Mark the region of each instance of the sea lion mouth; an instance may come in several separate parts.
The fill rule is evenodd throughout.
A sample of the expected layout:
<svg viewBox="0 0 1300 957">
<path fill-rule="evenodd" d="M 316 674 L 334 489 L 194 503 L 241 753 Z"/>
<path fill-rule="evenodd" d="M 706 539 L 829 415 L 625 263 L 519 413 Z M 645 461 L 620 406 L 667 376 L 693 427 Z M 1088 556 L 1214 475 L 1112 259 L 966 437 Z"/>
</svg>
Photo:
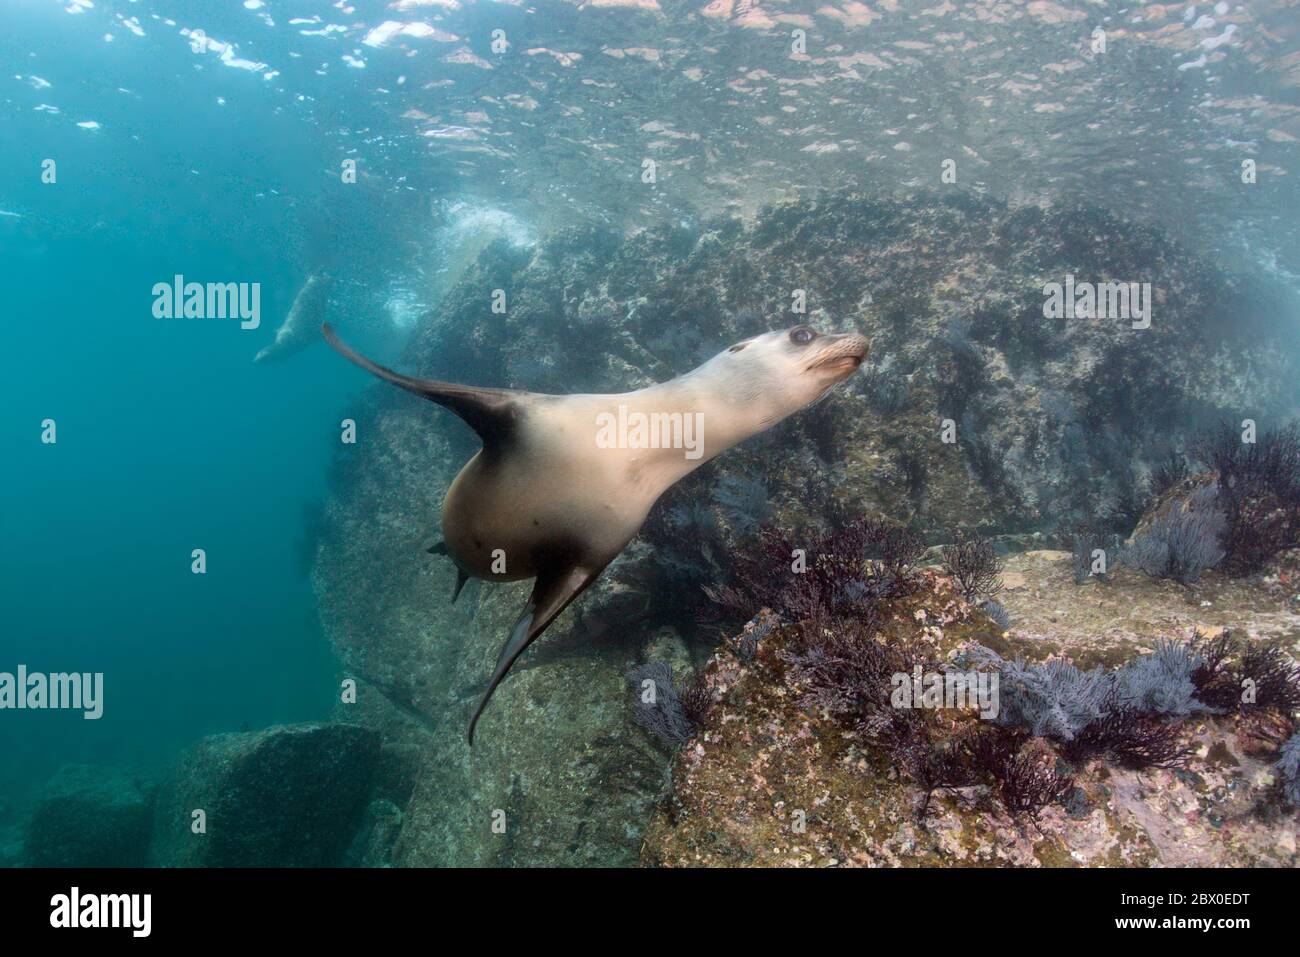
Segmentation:
<svg viewBox="0 0 1300 957">
<path fill-rule="evenodd" d="M 845 369 L 849 371 L 856 371 L 865 359 L 863 354 L 839 354 L 826 357 L 814 363 L 808 368 L 813 369 L 828 368 Z"/>
<path fill-rule="evenodd" d="M 820 356 L 807 367 L 808 371 L 816 370 L 833 372 L 843 377 L 850 375 L 860 367 L 870 352 L 870 343 L 865 337 L 850 333 L 825 337 L 827 341 Z"/>
</svg>

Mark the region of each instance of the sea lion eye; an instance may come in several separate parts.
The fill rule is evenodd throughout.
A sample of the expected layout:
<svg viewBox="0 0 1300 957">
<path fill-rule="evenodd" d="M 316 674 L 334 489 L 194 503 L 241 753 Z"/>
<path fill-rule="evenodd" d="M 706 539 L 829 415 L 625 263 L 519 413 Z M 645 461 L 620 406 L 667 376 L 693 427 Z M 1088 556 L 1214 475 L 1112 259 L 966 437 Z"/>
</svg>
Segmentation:
<svg viewBox="0 0 1300 957">
<path fill-rule="evenodd" d="M 791 341 L 800 345 L 805 345 L 811 342 L 817 334 L 812 330 L 805 326 L 801 326 L 792 329 L 789 335 Z"/>
</svg>

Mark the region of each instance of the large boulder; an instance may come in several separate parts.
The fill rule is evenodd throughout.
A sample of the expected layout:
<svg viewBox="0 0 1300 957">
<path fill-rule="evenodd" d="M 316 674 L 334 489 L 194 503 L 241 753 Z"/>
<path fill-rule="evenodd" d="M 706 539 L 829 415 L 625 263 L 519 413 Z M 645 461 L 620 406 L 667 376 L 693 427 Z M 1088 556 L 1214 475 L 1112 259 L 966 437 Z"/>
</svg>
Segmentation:
<svg viewBox="0 0 1300 957">
<path fill-rule="evenodd" d="M 330 866 L 340 864 L 359 827 L 380 755 L 380 737 L 373 731 L 354 725 L 327 723 L 276 726 L 258 732 L 217 734 L 204 739 L 184 755 L 178 767 L 158 793 L 151 862 L 160 866 Z M 195 811 L 203 811 L 205 832 L 194 833 Z"/>
<path fill-rule="evenodd" d="M 117 769 L 80 765 L 68 765 L 60 769 L 47 784 L 28 823 L 22 859 L 25 865 L 35 867 L 125 867 L 142 866 L 148 861 L 153 797 L 151 787 L 135 776 Z"/>
</svg>

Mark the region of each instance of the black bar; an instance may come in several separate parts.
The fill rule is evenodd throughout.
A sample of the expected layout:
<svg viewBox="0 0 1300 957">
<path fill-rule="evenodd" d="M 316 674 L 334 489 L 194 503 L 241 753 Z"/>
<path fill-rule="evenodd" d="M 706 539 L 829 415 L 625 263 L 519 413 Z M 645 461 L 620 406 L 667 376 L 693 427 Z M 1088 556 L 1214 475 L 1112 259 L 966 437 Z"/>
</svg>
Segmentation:
<svg viewBox="0 0 1300 957">
<path fill-rule="evenodd" d="M 0 870 L 0 923 L 8 939 L 76 934 L 80 944 L 136 939 L 131 928 L 52 928 L 53 899 L 77 887 L 83 904 L 88 894 L 149 894 L 149 940 L 204 945 L 284 939 L 299 942 L 377 941 L 408 933 L 431 943 L 464 932 L 472 940 L 521 933 L 591 937 L 597 923 L 619 922 L 655 935 L 682 920 L 722 922 L 740 935 L 783 927 L 811 936 L 809 946 L 837 925 L 862 940 L 882 940 L 891 927 L 907 934 L 926 927 L 940 935 L 958 932 L 986 940 L 995 931 L 1010 942 L 1040 932 L 1071 943 L 1095 938 L 1169 940 L 1168 934 L 1213 936 L 1230 944 L 1255 931 L 1282 932 L 1290 923 L 1296 876 L 1287 870 L 1039 870 L 913 869 L 854 871 L 655 871 L 219 870 Z M 1246 921 L 1242 926 L 1189 927 L 1164 921 Z M 1149 920 L 1156 926 L 1119 926 L 1119 921 Z"/>
</svg>

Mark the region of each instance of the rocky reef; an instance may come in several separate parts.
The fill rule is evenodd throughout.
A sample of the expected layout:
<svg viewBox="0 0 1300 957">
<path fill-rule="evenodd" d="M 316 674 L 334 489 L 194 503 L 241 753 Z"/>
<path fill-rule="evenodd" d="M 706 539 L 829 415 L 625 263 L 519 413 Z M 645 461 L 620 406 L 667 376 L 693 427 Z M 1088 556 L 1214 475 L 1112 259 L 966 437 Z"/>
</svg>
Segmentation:
<svg viewBox="0 0 1300 957">
<path fill-rule="evenodd" d="M 981 199 L 914 196 L 888 202 L 834 194 L 765 209 L 752 223 L 729 220 L 622 235 L 599 227 L 563 229 L 529 251 L 499 243 L 487 248 L 396 364 L 421 375 L 545 392 L 624 391 L 680 374 L 732 342 L 771 328 L 807 322 L 827 331 L 859 331 L 874 343 L 869 366 L 828 399 L 695 473 L 659 502 L 641 536 L 523 659 L 498 691 L 470 751 L 464 726 L 528 587 L 471 585 L 452 607 L 453 567 L 424 551 L 438 538 L 438 511 L 450 480 L 478 445 L 470 430 L 420 400 L 390 389 L 373 389 L 355 412 L 359 439 L 339 452 L 337 481 L 312 571 L 324 626 L 361 693 L 343 712 L 414 756 L 412 796 L 391 849 L 393 864 L 627 864 L 639 859 L 645 823 L 668 785 L 668 755 L 637 727 L 625 674 L 651 658 L 670 660 L 679 675 L 709 658 L 717 631 L 699 624 L 708 604 L 702 586 L 725 582 L 762 525 L 814 529 L 866 514 L 908 525 L 927 545 L 950 541 L 954 531 L 985 535 L 1014 550 L 1066 545 L 1082 523 L 1127 535 L 1144 511 L 1151 474 L 1199 428 L 1222 417 L 1275 420 L 1296 408 L 1299 378 L 1273 309 L 1281 294 L 1261 281 L 1225 272 L 1153 231 L 1083 207 L 1011 206 Z M 1151 327 L 1137 330 L 1128 320 L 1044 318 L 1044 285 L 1067 277 L 1152 283 Z M 1166 584 L 1141 580 L 1131 586 L 1158 593 Z M 505 313 L 490 309 L 496 289 L 505 296 Z M 1255 614 L 1247 605 L 1231 604 L 1232 615 Z M 1051 645 L 1056 628 L 1036 636 Z"/>
<path fill-rule="evenodd" d="M 732 342 L 768 329 L 807 321 L 827 331 L 854 329 L 872 339 L 872 360 L 863 373 L 826 402 L 729 456 L 725 469 L 761 485 L 772 504 L 813 518 L 839 510 L 885 514 L 933 533 L 959 524 L 1004 533 L 1038 529 L 1107 507 L 1119 509 L 1171 446 L 1221 415 L 1268 417 L 1293 410 L 1300 393 L 1285 329 L 1273 319 L 1274 291 L 1197 259 L 1151 230 L 1081 207 L 1013 207 L 971 198 L 914 197 L 894 204 L 836 195 L 767 209 L 751 226 L 727 219 L 699 228 L 659 229 L 620 238 L 600 229 L 564 230 L 532 253 L 500 245 L 489 250 L 444 303 L 444 314 L 412 346 L 403 364 L 427 374 L 546 392 L 623 391 L 683 373 Z M 407 467 L 461 457 L 473 444 L 459 428 L 432 428 L 398 411 L 418 408 L 385 395 L 372 439 L 361 444 L 344 480 L 354 501 L 371 481 L 394 487 Z M 1126 319 L 1044 318 L 1044 285 L 1071 276 L 1098 283 L 1114 279 L 1153 284 L 1151 328 L 1135 330 Z M 413 535 L 432 529 L 445 478 L 433 468 L 410 494 Z M 710 501 L 720 476 L 709 473 L 686 497 Z M 505 294 L 505 315 L 488 310 L 495 288 Z M 941 442 L 940 422 L 956 424 L 955 441 Z"/>
<path fill-rule="evenodd" d="M 1032 743 L 1069 783 L 1034 815 L 1011 814 L 994 787 L 976 783 L 937 789 L 931 797 L 884 751 L 864 745 L 859 734 L 819 708 L 807 708 L 791 665 L 792 629 L 771 628 L 751 661 L 720 649 L 703 672 L 716 703 L 707 722 L 674 760 L 672 793 L 647 831 L 641 862 L 658 866 L 1296 866 L 1300 816 L 1279 797 L 1275 760 L 1289 722 L 1276 714 L 1198 714 L 1183 723 L 1165 756 L 1139 769 L 1097 754 L 1067 761 L 1039 738 Z M 943 576 L 927 575 L 892 638 L 926 644 L 937 657 L 957 659 L 971 646 L 992 647 L 1028 662 L 1069 661 L 1080 669 L 1121 669 L 1159 654 L 1158 636 L 1213 641 L 1232 628 L 1249 643 L 1276 643 L 1293 654 L 1300 641 L 1300 623 L 1293 611 L 1295 560 L 1280 582 L 1230 583 L 1215 574 L 1197 601 L 1124 568 L 1107 584 L 1073 585 L 1069 553 L 1033 551 L 1007 561 L 1005 606 L 1017 624 L 1006 632 L 958 596 Z M 1013 694 L 1004 684 L 1004 705 Z"/>
</svg>

